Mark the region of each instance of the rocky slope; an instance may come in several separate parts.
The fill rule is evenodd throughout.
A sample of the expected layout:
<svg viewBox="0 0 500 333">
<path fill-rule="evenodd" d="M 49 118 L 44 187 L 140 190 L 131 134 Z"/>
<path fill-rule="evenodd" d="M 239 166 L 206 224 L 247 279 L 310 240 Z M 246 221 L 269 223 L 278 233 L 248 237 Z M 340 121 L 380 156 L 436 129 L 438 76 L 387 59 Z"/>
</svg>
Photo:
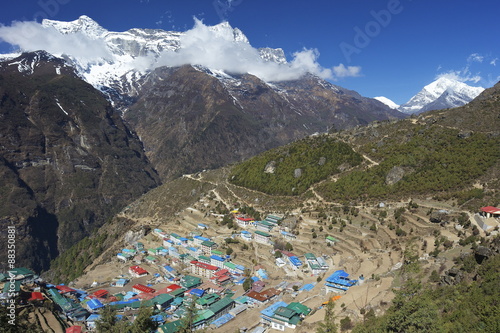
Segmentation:
<svg viewBox="0 0 500 333">
<path fill-rule="evenodd" d="M 296 80 L 267 83 L 255 76 L 248 74 L 243 75 L 216 73 L 203 67 L 186 65 L 178 68 L 159 67 L 144 78 L 131 105 L 125 108 L 124 117 L 131 125 L 143 141 L 149 157 L 163 179 L 171 179 L 182 174 L 215 168 L 250 157 L 265 150 L 279 146 L 313 133 L 364 125 L 374 120 L 399 119 L 404 115 L 375 100 L 365 98 L 354 92 L 333 85 L 312 75 Z"/>
<path fill-rule="evenodd" d="M 16 225 L 16 266 L 29 266 L 37 271 L 48 268 L 51 259 L 104 223 L 106 219 L 144 192 L 160 183 L 159 178 L 145 156 L 140 141 L 127 127 L 102 94 L 80 79 L 67 63 L 44 52 L 24 54 L 15 59 L 0 63 L 0 191 L 2 199 L 0 205 L 0 218 L 2 225 Z M 2 262 L 6 262 L 6 234 L 2 234 L 1 250 Z"/>
</svg>

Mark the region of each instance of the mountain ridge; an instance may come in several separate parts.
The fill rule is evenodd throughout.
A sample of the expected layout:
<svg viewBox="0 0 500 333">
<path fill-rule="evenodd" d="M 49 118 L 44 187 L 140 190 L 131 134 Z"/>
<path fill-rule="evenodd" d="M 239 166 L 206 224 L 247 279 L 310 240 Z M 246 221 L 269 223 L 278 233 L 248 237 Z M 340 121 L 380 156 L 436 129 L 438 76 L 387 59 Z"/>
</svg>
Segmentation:
<svg viewBox="0 0 500 333">
<path fill-rule="evenodd" d="M 100 92 L 79 78 L 74 69 L 63 60 L 41 51 L 26 54 L 6 62 L 0 62 L 0 158 L 1 192 L 4 199 L 0 204 L 0 220 L 6 224 L 15 225 L 18 231 L 16 247 L 18 255 L 17 264 L 30 267 L 38 271 L 48 269 L 51 260 L 98 227 L 130 201 L 161 183 L 156 173 L 145 156 L 142 145 Z M 2 245 L 3 252 L 6 256 L 6 240 Z"/>
</svg>

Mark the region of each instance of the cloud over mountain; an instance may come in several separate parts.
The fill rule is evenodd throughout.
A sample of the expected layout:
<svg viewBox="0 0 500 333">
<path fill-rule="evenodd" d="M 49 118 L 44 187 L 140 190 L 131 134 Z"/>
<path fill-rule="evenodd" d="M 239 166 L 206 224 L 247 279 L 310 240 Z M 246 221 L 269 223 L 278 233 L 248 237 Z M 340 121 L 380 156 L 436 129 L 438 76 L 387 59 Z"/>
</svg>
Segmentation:
<svg viewBox="0 0 500 333">
<path fill-rule="evenodd" d="M 195 18 L 194 27 L 187 31 L 180 33 L 178 39 L 178 47 L 160 50 L 155 53 L 137 56 L 133 59 L 129 59 L 127 67 L 135 66 L 142 70 L 165 66 L 173 67 L 187 64 L 200 65 L 213 69 L 220 70 L 230 73 L 248 73 L 253 74 L 266 81 L 279 81 L 296 79 L 307 73 L 311 73 L 325 79 L 335 80 L 340 78 L 360 76 L 361 67 L 341 64 L 332 68 L 325 68 L 318 63 L 319 52 L 315 49 L 305 49 L 293 53 L 290 61 L 282 62 L 267 61 L 259 54 L 259 50 L 251 45 L 239 29 L 234 29 L 226 22 L 213 26 L 207 26 L 202 21 Z M 106 31 L 88 17 L 81 16 L 78 20 L 71 22 L 63 22 L 51 21 L 49 26 L 33 22 L 15 22 L 10 26 L 0 26 L 0 39 L 13 45 L 18 45 L 22 51 L 33 51 L 42 49 L 55 55 L 65 55 L 85 63 L 113 62 L 122 61 L 111 49 L 106 38 L 115 33 Z"/>
<path fill-rule="evenodd" d="M 111 59 L 112 56 L 103 40 L 93 39 L 80 31 L 69 34 L 63 34 L 51 27 L 44 27 L 39 23 L 32 21 L 21 22 L 17 21 L 10 26 L 0 25 L 0 39 L 10 44 L 19 46 L 22 51 L 31 51 L 44 50 L 51 54 L 58 55 L 66 54 L 74 56 L 86 62 L 96 61 L 102 58 Z"/>
</svg>

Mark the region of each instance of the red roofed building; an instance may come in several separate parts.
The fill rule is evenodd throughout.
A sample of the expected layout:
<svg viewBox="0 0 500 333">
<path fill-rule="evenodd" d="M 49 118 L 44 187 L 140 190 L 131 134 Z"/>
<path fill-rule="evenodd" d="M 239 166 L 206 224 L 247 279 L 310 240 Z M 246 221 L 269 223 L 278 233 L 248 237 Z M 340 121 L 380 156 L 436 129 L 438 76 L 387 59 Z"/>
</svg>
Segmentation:
<svg viewBox="0 0 500 333">
<path fill-rule="evenodd" d="M 241 227 L 245 227 L 249 225 L 253 222 L 256 220 L 253 218 L 249 218 L 241 216 L 236 216 L 235 219 L 236 223 Z"/>
<path fill-rule="evenodd" d="M 98 298 L 106 298 L 108 296 L 109 292 L 106 290 L 103 289 L 95 291 L 92 295 L 93 295 Z"/>
<path fill-rule="evenodd" d="M 191 271 L 194 275 L 195 274 L 209 278 L 213 277 L 215 273 L 219 270 L 219 267 L 215 266 L 205 263 L 194 260 L 190 262 L 191 266 Z"/>
<path fill-rule="evenodd" d="M 251 291 L 246 294 L 247 297 L 251 298 L 259 305 L 264 303 L 267 302 L 268 298 L 269 297 L 265 294 L 260 293 L 253 291 Z"/>
<path fill-rule="evenodd" d="M 172 284 L 158 291 L 160 293 L 169 293 L 178 289 L 182 288 L 182 287 L 176 284 Z"/>
<path fill-rule="evenodd" d="M 137 278 L 140 277 L 144 276 L 148 274 L 148 272 L 139 266 L 135 265 L 137 266 L 133 266 L 129 267 L 129 273 L 133 276 Z"/>
<path fill-rule="evenodd" d="M 221 287 L 210 281 L 206 281 L 201 285 L 197 287 L 197 288 L 205 291 L 211 293 L 221 293 L 224 289 L 225 288 Z"/>
<path fill-rule="evenodd" d="M 230 282 L 231 281 L 231 277 L 227 275 L 222 275 L 224 276 L 216 277 L 214 281 L 219 285 L 224 285 Z"/>
<path fill-rule="evenodd" d="M 61 294 L 75 292 L 75 290 L 67 286 L 63 285 L 58 285 L 57 284 L 56 289 L 58 289 Z"/>
<path fill-rule="evenodd" d="M 30 301 L 43 301 L 44 299 L 43 294 L 40 292 L 31 292 L 31 297 L 27 300 Z"/>
<path fill-rule="evenodd" d="M 479 217 L 477 213 L 474 217 L 475 222 L 476 222 L 482 230 L 488 231 L 496 228 L 499 226 L 500 218 L 500 208 L 495 207 L 491 206 L 483 207 L 482 206 L 480 215 Z"/>
<path fill-rule="evenodd" d="M 80 326 L 75 326 L 77 325 L 73 326 L 72 326 L 66 329 L 65 333 L 81 333 L 82 331 L 82 327 Z"/>
<path fill-rule="evenodd" d="M 486 206 L 488 207 L 482 207 L 481 210 L 484 213 L 486 213 L 486 217 L 495 217 L 494 215 L 498 215 L 496 217 L 500 217 L 500 208 L 495 207 L 491 206 Z"/>
<path fill-rule="evenodd" d="M 147 286 L 145 286 L 141 284 L 136 284 L 132 287 L 134 291 L 134 292 L 141 293 L 154 293 L 156 290 Z"/>
<path fill-rule="evenodd" d="M 224 269 L 220 270 L 215 273 L 214 274 L 215 277 L 220 277 L 225 275 L 230 276 L 230 273 L 228 269 Z"/>
</svg>

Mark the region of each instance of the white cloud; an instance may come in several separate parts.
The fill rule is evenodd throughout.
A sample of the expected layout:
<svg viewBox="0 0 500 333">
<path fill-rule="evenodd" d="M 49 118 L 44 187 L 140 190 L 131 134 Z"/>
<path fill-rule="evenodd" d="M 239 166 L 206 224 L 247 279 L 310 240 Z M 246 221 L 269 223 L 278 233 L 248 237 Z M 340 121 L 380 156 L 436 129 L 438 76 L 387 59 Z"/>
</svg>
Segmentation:
<svg viewBox="0 0 500 333">
<path fill-rule="evenodd" d="M 97 61 L 101 58 L 111 59 L 111 55 L 103 41 L 99 40 L 93 40 L 80 32 L 69 34 L 63 34 L 50 27 L 44 27 L 40 24 L 33 21 L 28 22 L 13 22 L 11 26 L 0 25 L 0 39 L 10 44 L 19 46 L 22 51 L 31 51 L 44 50 L 56 56 L 66 55 L 80 58 L 85 62 Z"/>
<path fill-rule="evenodd" d="M 361 71 L 361 67 L 357 66 L 347 66 L 347 67 L 343 64 L 339 64 L 338 66 L 334 66 L 333 69 L 335 76 L 340 78 L 347 77 L 356 77 L 360 76 Z"/>
<path fill-rule="evenodd" d="M 259 56 L 259 51 L 248 43 L 243 41 L 235 42 L 232 28 L 222 29 L 213 29 L 195 18 L 195 26 L 180 37 L 180 49 L 175 52 L 164 52 L 159 59 L 157 65 L 176 66 L 187 64 L 203 65 L 209 68 L 225 71 L 229 73 L 250 73 L 268 81 L 278 81 L 296 79 L 307 73 L 311 73 L 325 79 L 334 79 L 352 76 L 358 76 L 362 68 L 354 66 L 346 67 L 342 64 L 331 69 L 322 67 L 318 62 L 319 52 L 315 49 L 306 49 L 293 53 L 291 61 L 286 64 L 280 64 L 265 61 Z"/>
<path fill-rule="evenodd" d="M 468 62 L 477 62 L 482 63 L 485 57 L 477 53 L 472 53 L 467 59 Z"/>
<path fill-rule="evenodd" d="M 494 58 L 494 59 L 490 61 L 490 65 L 496 66 L 496 61 L 497 63 L 498 58 Z"/>
<path fill-rule="evenodd" d="M 466 67 L 460 70 L 453 70 L 443 73 L 436 75 L 436 79 L 443 77 L 455 80 L 462 82 L 469 82 L 477 84 L 477 83 L 483 79 L 479 74 L 481 73 L 472 74 L 469 68 L 470 67 Z"/>
<path fill-rule="evenodd" d="M 161 66 L 178 66 L 187 64 L 200 65 L 213 69 L 238 74 L 249 73 L 257 76 L 266 81 L 278 81 L 296 79 L 307 73 L 311 73 L 325 79 L 335 80 L 342 78 L 360 76 L 361 67 L 341 64 L 332 68 L 325 68 L 318 63 L 319 53 L 317 49 L 303 49 L 292 54 L 292 58 L 287 64 L 279 64 L 265 61 L 260 57 L 259 50 L 251 46 L 244 37 L 236 38 L 235 31 L 227 24 L 222 24 L 212 27 L 206 26 L 201 20 L 195 19 L 194 27 L 180 35 L 180 48 L 175 51 L 164 51 L 157 59 L 153 56 L 137 58 L 128 63 L 142 70 L 147 68 L 151 69 Z M 45 27 L 36 22 L 15 22 L 10 26 L 0 26 L 0 39 L 13 45 L 17 45 L 24 51 L 44 50 L 57 56 L 65 55 L 87 63 L 102 63 L 102 59 L 113 61 L 120 61 L 124 56 L 112 55 L 103 39 L 92 39 L 80 31 L 67 34 L 62 34 L 52 27 Z"/>
</svg>

